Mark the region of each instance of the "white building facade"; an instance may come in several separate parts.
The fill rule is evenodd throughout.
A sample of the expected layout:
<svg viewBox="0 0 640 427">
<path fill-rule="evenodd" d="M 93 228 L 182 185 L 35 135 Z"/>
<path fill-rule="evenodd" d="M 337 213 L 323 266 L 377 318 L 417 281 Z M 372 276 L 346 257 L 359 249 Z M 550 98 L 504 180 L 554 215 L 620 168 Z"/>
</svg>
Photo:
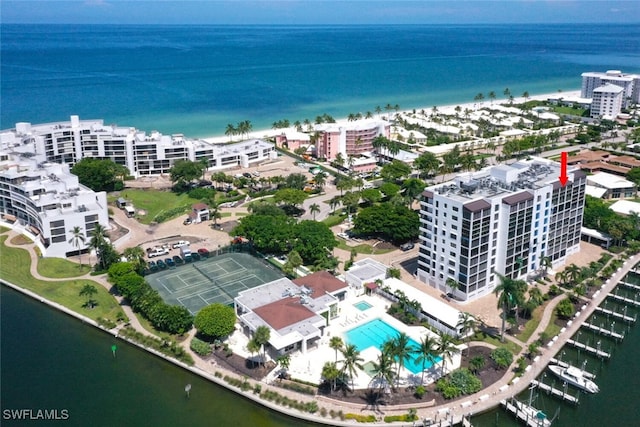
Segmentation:
<svg viewBox="0 0 640 427">
<path fill-rule="evenodd" d="M 593 90 L 593 94 L 590 116 L 593 118 L 606 118 L 613 120 L 621 113 L 624 100 L 624 89 L 618 86 L 611 84 L 607 84 Z"/>
<path fill-rule="evenodd" d="M 85 250 L 90 240 L 90 235 L 97 223 L 109 228 L 106 193 L 93 191 L 81 185 L 75 175 L 70 174 L 68 165 L 47 162 L 39 163 L 37 158 L 24 157 L 4 151 L 0 151 L 0 212 L 3 221 L 17 230 L 26 232 L 37 239 L 45 257 L 65 257 L 70 253 Z M 76 246 L 71 232 L 77 226 L 85 237 L 85 242 L 78 241 Z"/>
<path fill-rule="evenodd" d="M 501 165 L 458 176 L 454 181 L 429 187 L 423 193 L 420 215 L 420 246 L 417 274 L 420 281 L 444 292 L 453 292 L 457 299 L 469 301 L 492 292 L 500 282 L 497 273 L 515 279 L 526 279 L 543 271 L 543 259 L 547 256 L 554 266 L 564 264 L 568 256 L 579 251 L 580 233 L 584 207 L 586 175 L 578 169 L 568 172 L 569 181 L 564 187 L 559 183 L 560 165 L 555 162 L 537 158 L 530 161 L 522 161 L 509 165 Z M 450 278 L 459 285 L 453 290 L 446 283 Z"/>
<path fill-rule="evenodd" d="M 11 146 L 28 145 L 32 153 L 45 156 L 48 161 L 73 165 L 84 158 L 109 159 L 120 165 L 125 166 L 133 177 L 167 174 L 176 160 L 206 161 L 208 169 L 222 169 L 240 166 L 244 167 L 267 160 L 274 159 L 277 155 L 274 144 L 261 140 L 252 140 L 235 143 L 221 144 L 212 144 L 202 140 L 190 139 L 181 134 L 165 135 L 155 131 L 148 134 L 135 128 L 104 124 L 102 120 L 82 120 L 77 116 L 71 116 L 70 121 L 35 125 L 28 123 L 17 123 L 14 129 L 0 131 L 0 145 Z"/>
<path fill-rule="evenodd" d="M 586 72 L 582 74 L 581 98 L 593 98 L 593 93 L 595 89 L 608 84 L 614 85 L 620 87 L 624 90 L 622 107 L 626 108 L 631 103 L 640 103 L 640 75 L 636 74 L 626 74 L 619 70 L 611 70 L 604 72 Z"/>
</svg>

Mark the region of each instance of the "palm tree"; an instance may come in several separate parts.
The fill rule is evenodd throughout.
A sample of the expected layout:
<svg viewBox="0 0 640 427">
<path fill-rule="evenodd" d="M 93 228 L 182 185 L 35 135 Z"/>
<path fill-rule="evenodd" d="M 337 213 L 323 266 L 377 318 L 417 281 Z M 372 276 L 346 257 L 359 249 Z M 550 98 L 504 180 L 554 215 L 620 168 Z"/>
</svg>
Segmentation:
<svg viewBox="0 0 640 427">
<path fill-rule="evenodd" d="M 270 328 L 266 326 L 258 326 L 254 334 L 254 340 L 261 346 L 263 351 L 263 355 L 262 360 L 263 364 L 266 363 L 266 345 L 270 338 Z"/>
<path fill-rule="evenodd" d="M 123 255 L 127 260 L 129 262 L 133 265 L 135 271 L 141 275 L 146 265 L 145 256 L 144 250 L 140 246 L 135 246 L 124 249 Z"/>
<path fill-rule="evenodd" d="M 549 268 L 550 269 L 552 267 L 552 263 L 551 258 L 547 256 L 543 256 L 541 260 L 541 267 L 542 265 L 544 275 L 546 276 Z"/>
<path fill-rule="evenodd" d="M 498 296 L 498 307 L 503 309 L 502 318 L 501 341 L 504 342 L 505 324 L 507 315 L 511 308 L 516 307 L 521 302 L 522 298 L 520 294 L 522 286 L 521 286 L 520 282 L 524 283 L 524 287 L 526 290 L 526 283 L 520 280 L 515 280 L 498 274 L 501 283 L 494 289 L 494 293 Z"/>
<path fill-rule="evenodd" d="M 229 136 L 229 140 L 231 143 L 232 139 L 232 135 L 233 137 L 235 135 L 237 131 L 236 127 L 232 124 L 227 124 L 225 131 L 225 135 Z"/>
<path fill-rule="evenodd" d="M 538 286 L 534 286 L 536 287 L 531 288 L 528 293 L 529 295 L 529 301 L 536 306 L 537 306 L 541 305 L 544 301 L 544 296 L 542 292 Z"/>
<path fill-rule="evenodd" d="M 489 98 L 491 102 L 491 105 L 496 98 L 496 95 L 494 91 L 490 91 L 488 95 Z"/>
<path fill-rule="evenodd" d="M 564 269 L 567 276 L 566 276 L 569 281 L 575 286 L 577 284 L 581 277 L 581 268 L 576 265 L 572 263 Z"/>
<path fill-rule="evenodd" d="M 476 324 L 476 320 L 474 316 L 467 312 L 461 312 L 459 315 L 459 320 L 456 326 L 460 331 L 460 332 L 466 340 L 467 344 L 467 349 L 469 353 L 468 344 L 471 336 L 475 328 Z"/>
<path fill-rule="evenodd" d="M 335 213 L 335 208 L 341 203 L 341 199 L 340 196 L 334 196 L 333 198 L 329 200 L 329 204 L 332 210 L 332 213 Z"/>
<path fill-rule="evenodd" d="M 286 375 L 286 373 L 290 365 L 290 361 L 291 359 L 290 354 L 285 354 L 278 357 L 277 362 L 281 367 L 281 372 L 280 376 L 281 378 Z"/>
<path fill-rule="evenodd" d="M 253 339 L 249 340 L 246 347 L 252 356 L 251 358 L 253 366 L 255 366 L 255 361 L 253 357 L 253 355 L 260 352 L 261 346 L 255 339 Z"/>
<path fill-rule="evenodd" d="M 103 256 L 101 255 L 101 251 L 106 243 L 106 236 L 107 232 L 105 227 L 99 223 L 96 223 L 91 233 L 91 238 L 88 246 L 96 251 L 96 255 L 100 262 L 102 267 L 104 267 L 103 262 Z"/>
<path fill-rule="evenodd" d="M 438 347 L 438 342 L 436 338 L 429 333 L 427 333 L 422 339 L 418 348 L 414 348 L 413 351 L 416 355 L 415 362 L 421 364 L 422 364 L 422 370 L 421 385 L 424 381 L 424 375 L 425 367 L 426 363 L 430 363 L 432 366 L 435 362 L 436 357 L 435 355 L 437 351 Z"/>
<path fill-rule="evenodd" d="M 326 182 L 325 172 L 320 172 L 315 175 L 314 176 L 314 180 L 316 184 L 320 189 L 322 191 Z"/>
<path fill-rule="evenodd" d="M 335 350 L 335 361 L 337 364 L 337 357 L 338 351 L 343 349 L 344 343 L 341 337 L 337 336 L 332 336 L 329 342 L 329 346 L 330 348 Z"/>
<path fill-rule="evenodd" d="M 70 230 L 72 237 L 68 242 L 78 249 L 79 260 L 80 262 L 80 267 L 82 267 L 81 253 L 80 248 L 80 244 L 85 245 L 86 238 L 80 226 L 74 226 L 72 230 Z"/>
<path fill-rule="evenodd" d="M 507 99 L 508 98 L 511 96 L 511 92 L 509 88 L 505 88 L 503 92 L 503 93 Z"/>
<path fill-rule="evenodd" d="M 374 111 L 375 111 L 378 116 L 380 116 L 380 114 L 382 110 L 382 109 L 379 105 L 377 106 L 376 106 Z"/>
<path fill-rule="evenodd" d="M 78 294 L 81 296 L 86 296 L 87 300 L 83 306 L 90 309 L 96 306 L 97 302 L 93 299 L 93 296 L 97 294 L 98 292 L 95 286 L 90 284 L 85 284 Z"/>
<path fill-rule="evenodd" d="M 450 288 L 450 293 L 455 296 L 454 291 L 458 289 L 460 285 L 459 282 L 452 278 L 448 278 L 445 283 L 446 286 Z"/>
<path fill-rule="evenodd" d="M 396 359 L 397 368 L 396 379 L 399 383 L 400 375 L 400 370 L 405 366 L 405 362 L 411 359 L 412 349 L 409 344 L 410 344 L 410 340 L 407 334 L 401 331 L 392 341 L 393 354 Z"/>
<path fill-rule="evenodd" d="M 341 351 L 342 355 L 345 358 L 342 362 L 342 372 L 348 374 L 351 378 L 352 391 L 354 388 L 354 376 L 358 369 L 362 370 L 363 368 L 361 362 L 365 361 L 361 356 L 360 358 L 360 353 L 355 345 L 351 344 L 347 344 Z"/>
<path fill-rule="evenodd" d="M 316 214 L 316 213 L 320 212 L 320 206 L 316 203 L 314 203 L 310 205 L 309 209 L 312 214 L 313 214 L 313 219 L 315 222 Z"/>
<path fill-rule="evenodd" d="M 442 368 L 441 375 L 443 376 L 445 371 L 445 367 L 447 359 L 451 360 L 452 357 L 460 352 L 460 350 L 455 344 L 451 336 L 439 330 L 438 335 L 438 352 L 442 357 Z"/>
<path fill-rule="evenodd" d="M 325 380 L 331 383 L 332 388 L 330 389 L 333 391 L 335 390 L 337 381 L 341 374 L 341 371 L 337 367 L 336 362 L 326 362 L 323 366 L 321 376 Z"/>
<path fill-rule="evenodd" d="M 385 383 L 392 386 L 394 382 L 393 357 L 390 352 L 383 349 L 378 356 L 377 362 L 373 362 L 372 372 L 373 374 L 372 382 L 377 381 L 381 390 L 384 387 Z"/>
</svg>

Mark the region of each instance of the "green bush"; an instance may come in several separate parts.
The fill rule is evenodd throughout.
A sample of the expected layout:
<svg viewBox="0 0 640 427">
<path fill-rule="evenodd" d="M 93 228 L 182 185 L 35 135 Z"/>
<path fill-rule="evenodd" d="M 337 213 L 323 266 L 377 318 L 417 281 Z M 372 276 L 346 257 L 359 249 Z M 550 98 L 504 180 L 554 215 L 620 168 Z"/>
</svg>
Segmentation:
<svg viewBox="0 0 640 427">
<path fill-rule="evenodd" d="M 347 413 L 348 414 L 344 414 L 344 419 L 353 420 L 354 420 L 361 423 L 367 423 L 376 422 L 377 420 L 375 416 L 373 415 L 363 415 L 359 414 Z"/>
<path fill-rule="evenodd" d="M 415 393 L 414 393 L 417 398 L 422 399 L 426 391 L 425 387 L 422 385 L 418 385 L 415 390 Z"/>
<path fill-rule="evenodd" d="M 207 356 L 211 354 L 212 350 L 210 344 L 207 343 L 201 340 L 196 337 L 193 337 L 190 343 L 190 348 L 197 354 L 201 356 Z"/>
<path fill-rule="evenodd" d="M 191 209 L 191 204 L 186 204 L 188 205 L 184 205 L 172 208 L 173 209 L 164 210 L 158 213 L 153 219 L 154 222 L 160 223 L 178 216 L 187 212 Z"/>
<path fill-rule="evenodd" d="M 454 371 L 446 378 L 443 378 L 438 381 L 436 387 L 443 395 L 446 399 L 450 399 L 466 394 L 466 395 L 475 393 L 482 388 L 482 384 L 479 378 L 474 375 L 466 368 L 462 368 Z"/>
<path fill-rule="evenodd" d="M 575 309 L 573 304 L 569 298 L 565 298 L 557 304 L 555 309 L 557 314 L 560 318 L 567 319 L 571 318 L 575 312 Z"/>
<path fill-rule="evenodd" d="M 305 385 L 299 384 L 295 382 L 291 382 L 285 381 L 286 382 L 281 382 L 275 385 L 279 385 L 283 388 L 301 393 L 311 395 L 315 395 L 316 393 L 316 389 Z"/>
<path fill-rule="evenodd" d="M 131 327 L 127 326 L 119 331 L 119 335 L 144 346 L 155 350 L 181 361 L 186 364 L 193 366 L 194 362 L 190 355 L 179 345 L 173 341 L 167 341 L 142 334 Z"/>
<path fill-rule="evenodd" d="M 491 352 L 490 357 L 496 364 L 500 368 L 504 368 L 509 367 L 513 360 L 513 356 L 512 352 L 505 347 L 498 347 Z"/>
</svg>

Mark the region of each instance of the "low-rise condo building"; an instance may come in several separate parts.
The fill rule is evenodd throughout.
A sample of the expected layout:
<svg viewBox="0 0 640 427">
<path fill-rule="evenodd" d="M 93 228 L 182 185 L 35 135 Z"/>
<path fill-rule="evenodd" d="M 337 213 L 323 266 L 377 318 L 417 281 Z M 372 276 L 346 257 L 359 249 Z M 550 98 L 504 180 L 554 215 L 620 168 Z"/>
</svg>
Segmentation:
<svg viewBox="0 0 640 427">
<path fill-rule="evenodd" d="M 2 150 L 0 154 L 0 213 L 4 221 L 20 231 L 24 231 L 34 237 L 46 257 L 64 257 L 68 254 L 86 250 L 90 240 L 91 233 L 98 223 L 108 229 L 108 215 L 106 193 L 93 191 L 81 185 L 75 175 L 70 174 L 68 165 L 41 161 L 42 157 L 28 157 Z M 77 226 L 85 240 L 75 239 L 72 230 Z"/>
<path fill-rule="evenodd" d="M 84 158 L 109 159 L 120 165 L 125 166 L 133 177 L 167 174 L 176 160 L 206 161 L 208 169 L 222 169 L 240 166 L 244 167 L 275 158 L 277 154 L 273 144 L 262 140 L 250 140 L 236 143 L 214 144 L 198 139 L 190 139 L 181 134 L 165 135 L 155 131 L 148 134 L 135 128 L 104 124 L 103 120 L 82 120 L 77 116 L 71 116 L 70 121 L 44 124 L 17 123 L 14 129 L 0 131 L 0 146 L 25 146 L 23 151 L 28 150 L 34 154 L 43 154 L 48 161 L 73 165 Z"/>
<path fill-rule="evenodd" d="M 423 193 L 420 215 L 420 247 L 417 274 L 419 280 L 460 300 L 471 300 L 492 292 L 499 282 L 498 274 L 515 279 L 525 279 L 545 271 L 545 257 L 555 266 L 565 263 L 568 256 L 578 251 L 585 196 L 586 174 L 578 169 L 568 171 L 568 182 L 564 186 L 559 182 L 560 163 L 538 158 L 530 160 L 486 168 L 478 172 L 461 174 L 454 181 L 428 187 Z"/>
</svg>

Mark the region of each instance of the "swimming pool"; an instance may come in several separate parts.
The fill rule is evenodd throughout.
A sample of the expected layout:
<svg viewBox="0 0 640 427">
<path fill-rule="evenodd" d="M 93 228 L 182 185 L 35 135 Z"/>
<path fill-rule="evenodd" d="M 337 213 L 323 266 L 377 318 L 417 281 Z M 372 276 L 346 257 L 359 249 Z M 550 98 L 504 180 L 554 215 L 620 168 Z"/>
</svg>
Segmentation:
<svg viewBox="0 0 640 427">
<path fill-rule="evenodd" d="M 372 307 L 373 306 L 365 301 L 360 301 L 352 305 L 361 311 L 365 311 Z"/>
<path fill-rule="evenodd" d="M 361 352 L 370 347 L 376 347 L 379 351 L 385 342 L 399 335 L 399 331 L 387 323 L 380 319 L 376 319 L 345 332 L 346 342 L 355 345 L 357 349 Z M 405 362 L 405 368 L 414 374 L 422 373 L 422 363 L 417 364 L 413 359 Z M 409 346 L 415 348 L 419 348 L 419 343 L 412 339 L 409 339 Z M 430 368 L 432 364 L 426 360 L 424 365 L 425 369 Z M 437 356 L 436 363 L 440 361 L 441 357 Z"/>
</svg>

